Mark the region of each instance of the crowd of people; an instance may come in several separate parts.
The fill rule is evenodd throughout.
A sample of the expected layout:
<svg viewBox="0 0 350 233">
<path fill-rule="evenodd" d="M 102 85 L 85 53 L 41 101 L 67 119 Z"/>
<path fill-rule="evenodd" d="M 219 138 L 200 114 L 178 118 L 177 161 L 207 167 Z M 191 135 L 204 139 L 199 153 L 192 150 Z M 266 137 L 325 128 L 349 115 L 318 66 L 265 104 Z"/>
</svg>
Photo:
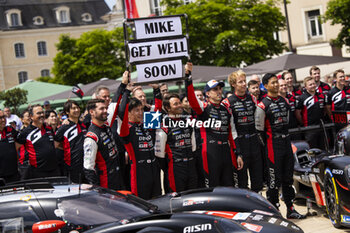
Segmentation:
<svg viewBox="0 0 350 233">
<path fill-rule="evenodd" d="M 154 98 L 153 105 L 148 104 L 146 96 L 141 87 L 130 82 L 129 71 L 123 74 L 122 82 L 112 97 L 107 87 L 99 87 L 83 112 L 78 103 L 72 100 L 65 102 L 60 116 L 50 108 L 49 102 L 45 101 L 44 106 L 34 105 L 23 112 L 20 118 L 12 114 L 10 108 L 0 109 L 0 177 L 7 183 L 25 179 L 59 176 L 67 176 L 74 183 L 88 183 L 116 190 L 130 190 L 133 194 L 146 199 L 150 199 L 164 192 L 178 192 L 203 187 L 229 186 L 249 189 L 259 193 L 267 184 L 267 198 L 277 209 L 279 206 L 279 190 L 281 186 L 284 201 L 287 207 L 287 218 L 305 218 L 293 208 L 294 191 L 293 185 L 293 159 L 289 129 L 301 126 L 318 125 L 321 121 L 332 122 L 332 111 L 350 111 L 350 89 L 343 70 L 337 70 L 329 84 L 320 81 L 320 69 L 314 66 L 310 68 L 310 75 L 303 80 L 303 87 L 296 86 L 291 72 L 285 72 L 279 76 L 268 73 L 261 78 L 254 74 L 248 83 L 244 71 L 236 71 L 228 76 L 228 82 L 234 91 L 223 94 L 224 83 L 212 80 L 207 83 L 204 90 L 194 89 L 191 76 L 192 64 L 187 62 L 185 72 L 185 80 L 186 94 L 180 95 L 169 93 L 167 84 L 152 84 Z M 145 111 L 163 117 L 161 128 L 149 128 L 143 123 Z M 309 132 L 302 136 L 312 147 L 323 148 L 323 137 L 320 133 Z M 215 125 L 196 127 L 188 127 L 187 123 L 193 121 L 214 121 Z M 165 174 L 161 185 L 161 169 Z"/>
</svg>

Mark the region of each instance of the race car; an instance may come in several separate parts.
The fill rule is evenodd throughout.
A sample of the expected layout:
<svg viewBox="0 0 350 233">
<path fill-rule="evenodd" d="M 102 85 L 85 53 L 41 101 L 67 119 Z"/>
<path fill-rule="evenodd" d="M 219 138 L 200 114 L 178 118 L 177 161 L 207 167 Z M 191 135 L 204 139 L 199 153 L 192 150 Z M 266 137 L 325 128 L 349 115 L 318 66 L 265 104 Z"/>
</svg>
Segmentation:
<svg viewBox="0 0 350 233">
<path fill-rule="evenodd" d="M 89 185 L 69 184 L 66 179 L 58 178 L 46 178 L 48 179 L 34 180 L 0 187 L 0 232 L 53 232 L 59 230 L 63 232 L 82 232 L 90 229 L 96 232 L 197 232 L 272 232 L 303 232 L 299 227 L 273 212 L 259 210 L 242 212 L 231 209 L 231 211 L 198 210 L 194 208 L 183 212 L 173 213 L 162 211 L 156 205 L 132 195 Z M 250 200 L 242 197 L 241 206 Z M 216 199 L 213 195 L 210 200 L 214 203 Z"/>
<path fill-rule="evenodd" d="M 305 142 L 294 142 L 293 146 L 295 162 L 294 173 L 294 186 L 296 189 L 297 197 L 312 198 L 315 203 L 320 207 L 325 207 L 328 215 L 334 227 L 338 228 L 342 226 L 346 227 L 350 227 L 350 142 L 350 125 L 338 132 L 336 136 L 334 153 L 330 153 L 317 149 L 310 149 Z"/>
</svg>

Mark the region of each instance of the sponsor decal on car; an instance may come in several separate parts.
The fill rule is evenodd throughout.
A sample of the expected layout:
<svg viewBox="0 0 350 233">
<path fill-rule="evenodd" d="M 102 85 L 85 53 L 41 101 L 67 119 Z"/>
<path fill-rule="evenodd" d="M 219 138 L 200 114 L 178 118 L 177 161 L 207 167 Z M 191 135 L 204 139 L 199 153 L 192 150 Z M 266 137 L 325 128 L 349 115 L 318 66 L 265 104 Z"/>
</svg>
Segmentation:
<svg viewBox="0 0 350 233">
<path fill-rule="evenodd" d="M 346 223 L 350 223 L 350 216 L 342 215 L 341 216 L 341 222 Z"/>
<path fill-rule="evenodd" d="M 208 223 L 204 224 L 201 224 L 189 226 L 187 226 L 183 229 L 183 233 L 199 232 L 204 231 L 211 230 L 212 228 L 212 224 Z"/>
<path fill-rule="evenodd" d="M 183 206 L 188 206 L 202 204 L 208 203 L 210 202 L 209 198 L 208 200 L 184 200 L 183 202 Z"/>
<path fill-rule="evenodd" d="M 283 221 L 279 224 L 282 226 L 286 227 L 290 224 L 287 222 Z"/>
<path fill-rule="evenodd" d="M 254 210 L 253 213 L 257 213 L 270 216 L 274 216 L 273 215 L 272 213 L 260 210 Z"/>
<path fill-rule="evenodd" d="M 278 219 L 271 217 L 273 218 L 270 218 L 268 222 L 272 224 L 274 224 L 277 220 Z"/>
<path fill-rule="evenodd" d="M 337 169 L 333 169 L 332 172 L 334 174 L 339 175 L 343 175 L 343 170 Z"/>
<path fill-rule="evenodd" d="M 256 215 L 252 218 L 252 220 L 257 221 L 259 221 L 263 219 L 263 215 L 258 214 Z"/>
<path fill-rule="evenodd" d="M 260 232 L 263 228 L 263 226 L 249 223 L 243 222 L 240 224 L 242 225 L 249 230 L 256 232 Z"/>
</svg>

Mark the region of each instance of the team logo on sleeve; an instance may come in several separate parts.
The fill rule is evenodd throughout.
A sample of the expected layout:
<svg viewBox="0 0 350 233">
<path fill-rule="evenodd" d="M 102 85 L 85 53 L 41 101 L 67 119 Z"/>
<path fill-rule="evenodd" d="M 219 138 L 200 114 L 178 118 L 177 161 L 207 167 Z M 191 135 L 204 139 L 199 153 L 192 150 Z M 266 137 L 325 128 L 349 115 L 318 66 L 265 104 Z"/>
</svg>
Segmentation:
<svg viewBox="0 0 350 233">
<path fill-rule="evenodd" d="M 158 110 L 157 112 L 144 112 L 143 120 L 144 122 L 144 128 L 147 129 L 160 129 L 161 125 L 161 114 Z"/>
</svg>

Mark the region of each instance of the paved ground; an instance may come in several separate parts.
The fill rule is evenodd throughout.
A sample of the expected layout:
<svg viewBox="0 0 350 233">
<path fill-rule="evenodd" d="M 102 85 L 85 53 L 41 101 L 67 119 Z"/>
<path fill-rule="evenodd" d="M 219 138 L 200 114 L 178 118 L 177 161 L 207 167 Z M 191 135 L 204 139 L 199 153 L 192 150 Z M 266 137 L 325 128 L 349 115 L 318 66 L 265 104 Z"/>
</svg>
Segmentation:
<svg viewBox="0 0 350 233">
<path fill-rule="evenodd" d="M 307 219 L 301 220 L 292 220 L 295 224 L 302 228 L 305 233 L 341 233 L 339 232 L 346 233 L 350 233 L 350 229 L 338 229 L 334 228 L 331 222 L 328 217 L 324 217 L 325 212 L 321 209 L 316 206 L 313 205 L 313 211 L 317 212 L 317 216 L 308 216 Z M 306 207 L 305 202 L 300 201 L 294 205 L 297 211 L 305 215 L 307 211 Z M 281 212 L 285 218 L 286 210 L 284 205 L 281 201 Z"/>
</svg>

